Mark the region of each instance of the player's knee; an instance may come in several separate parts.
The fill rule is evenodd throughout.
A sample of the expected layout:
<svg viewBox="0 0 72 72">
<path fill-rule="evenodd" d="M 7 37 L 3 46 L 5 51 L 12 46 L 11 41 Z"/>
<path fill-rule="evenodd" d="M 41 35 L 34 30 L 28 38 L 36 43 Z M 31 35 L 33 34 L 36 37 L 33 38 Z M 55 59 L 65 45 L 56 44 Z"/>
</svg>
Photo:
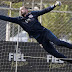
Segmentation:
<svg viewBox="0 0 72 72">
<path fill-rule="evenodd" d="M 54 43 L 59 46 L 61 45 L 61 41 L 59 40 L 58 40 Z"/>
</svg>

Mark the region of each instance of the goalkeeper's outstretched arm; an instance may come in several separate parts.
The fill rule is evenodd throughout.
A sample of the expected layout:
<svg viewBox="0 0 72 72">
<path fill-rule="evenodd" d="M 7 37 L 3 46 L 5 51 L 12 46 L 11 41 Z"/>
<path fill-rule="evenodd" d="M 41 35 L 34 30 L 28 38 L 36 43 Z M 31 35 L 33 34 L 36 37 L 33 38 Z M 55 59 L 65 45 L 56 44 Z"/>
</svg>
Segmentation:
<svg viewBox="0 0 72 72">
<path fill-rule="evenodd" d="M 11 22 L 15 23 L 19 23 L 18 17 L 14 18 L 16 17 L 11 17 L 0 15 L 0 19 L 2 20 Z"/>
<path fill-rule="evenodd" d="M 39 16 L 49 12 L 55 8 L 57 6 L 61 6 L 61 2 L 60 1 L 56 1 L 56 3 L 55 4 L 51 6 L 46 8 L 39 11 L 34 11 L 32 12 L 38 15 L 36 16 Z"/>
</svg>

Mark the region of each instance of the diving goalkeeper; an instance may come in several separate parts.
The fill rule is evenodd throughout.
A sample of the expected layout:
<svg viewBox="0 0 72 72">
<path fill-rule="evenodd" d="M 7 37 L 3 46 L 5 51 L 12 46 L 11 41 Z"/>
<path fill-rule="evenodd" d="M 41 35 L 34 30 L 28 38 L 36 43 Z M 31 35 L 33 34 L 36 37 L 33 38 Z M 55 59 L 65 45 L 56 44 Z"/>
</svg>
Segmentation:
<svg viewBox="0 0 72 72">
<path fill-rule="evenodd" d="M 0 16 L 1 21 L 2 20 L 11 22 L 19 24 L 29 35 L 29 36 L 34 38 L 40 43 L 38 44 L 42 44 L 43 48 L 49 53 L 54 56 L 58 58 L 60 58 L 65 61 L 70 62 L 72 62 L 72 60 L 67 60 L 66 58 L 68 57 L 66 57 L 62 54 L 56 51 L 56 50 L 50 42 L 52 42 L 57 45 L 60 46 L 62 46 L 72 49 L 72 44 L 70 44 L 66 42 L 60 40 L 49 30 L 41 25 L 41 24 L 38 20 L 38 16 L 42 15 L 49 12 L 55 8 L 56 7 L 61 5 L 61 2 L 59 1 L 55 1 L 57 2 L 53 5 L 49 7 L 39 11 L 32 11 L 28 13 L 28 9 L 25 7 L 24 6 L 20 7 L 21 16 L 17 17 L 12 18 L 14 17 L 9 17 L 1 15 Z"/>
</svg>

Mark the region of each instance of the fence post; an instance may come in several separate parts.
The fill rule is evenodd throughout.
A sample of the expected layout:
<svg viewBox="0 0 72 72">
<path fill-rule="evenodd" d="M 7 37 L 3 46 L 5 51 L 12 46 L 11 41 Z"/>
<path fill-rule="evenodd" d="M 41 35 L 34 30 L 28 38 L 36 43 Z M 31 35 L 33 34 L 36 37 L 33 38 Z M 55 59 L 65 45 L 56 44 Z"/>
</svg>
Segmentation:
<svg viewBox="0 0 72 72">
<path fill-rule="evenodd" d="M 41 0 L 40 6 L 40 10 L 42 10 L 42 4 L 43 0 Z M 42 16 L 40 16 L 40 23 L 42 23 Z"/>
<path fill-rule="evenodd" d="M 11 25 L 10 21 L 8 24 L 7 22 L 6 29 L 6 41 L 9 41 L 10 39 L 10 23 Z M 11 8 L 9 11 L 9 17 L 11 17 Z M 10 2 L 10 9 L 12 5 L 12 2 Z"/>
</svg>

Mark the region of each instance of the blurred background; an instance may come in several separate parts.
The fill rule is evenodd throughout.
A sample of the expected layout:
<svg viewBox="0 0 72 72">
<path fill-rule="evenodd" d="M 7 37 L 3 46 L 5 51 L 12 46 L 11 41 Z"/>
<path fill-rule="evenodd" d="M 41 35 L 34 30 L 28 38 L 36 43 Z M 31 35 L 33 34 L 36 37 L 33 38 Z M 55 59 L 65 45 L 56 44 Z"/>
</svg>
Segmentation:
<svg viewBox="0 0 72 72">
<path fill-rule="evenodd" d="M 60 64 L 58 59 L 56 60 L 58 63 L 54 63 L 50 62 L 54 59 L 54 57 L 48 58 L 46 57 L 51 54 L 47 54 L 49 53 L 44 50 L 44 49 L 40 47 L 36 40 L 32 38 L 29 38 L 28 34 L 17 24 L 8 22 L 6 21 L 0 20 L 0 72 L 72 72 L 72 64 L 64 62 L 65 63 L 61 63 Z M 62 6 L 58 7 L 57 7 L 53 10 L 52 11 L 41 16 L 39 18 L 40 23 L 45 27 L 53 32 L 59 39 L 72 43 L 72 0 L 59 0 L 62 2 Z M 2 15 L 12 17 L 16 17 L 20 16 L 19 8 L 22 6 L 26 6 L 29 10 L 29 12 L 35 10 L 41 10 L 48 7 L 52 5 L 57 1 L 55 0 L 0 0 L 0 15 Z M 54 45 L 54 46 L 56 49 L 58 51 L 63 54 L 69 58 L 72 58 L 72 51 L 71 49 L 67 49 L 67 48 Z M 52 59 L 50 60 L 49 61 L 48 63 L 47 60 L 49 59 Z M 17 59 L 16 60 L 15 62 L 15 57 L 16 58 L 19 58 Z M 27 61 L 21 61 L 25 59 Z M 11 61 L 8 60 L 11 59 Z"/>
<path fill-rule="evenodd" d="M 72 42 L 72 0 L 59 0 L 62 2 L 62 6 L 58 7 L 57 7 L 52 11 L 48 13 L 44 14 L 44 15 L 39 17 L 39 20 L 43 26 L 50 30 L 60 39 L 68 42 Z M 56 0 L 0 0 L 0 15 L 3 15 L 12 17 L 16 17 L 20 16 L 19 12 L 19 8 L 24 5 L 25 6 L 30 10 L 28 11 L 36 10 L 40 10 L 48 7 L 49 6 L 50 6 L 54 4 Z M 19 39 L 20 42 L 37 42 L 33 39 L 30 39 L 27 33 L 17 24 L 12 23 L 1 20 L 0 21 L 0 41 L 17 41 Z"/>
</svg>

